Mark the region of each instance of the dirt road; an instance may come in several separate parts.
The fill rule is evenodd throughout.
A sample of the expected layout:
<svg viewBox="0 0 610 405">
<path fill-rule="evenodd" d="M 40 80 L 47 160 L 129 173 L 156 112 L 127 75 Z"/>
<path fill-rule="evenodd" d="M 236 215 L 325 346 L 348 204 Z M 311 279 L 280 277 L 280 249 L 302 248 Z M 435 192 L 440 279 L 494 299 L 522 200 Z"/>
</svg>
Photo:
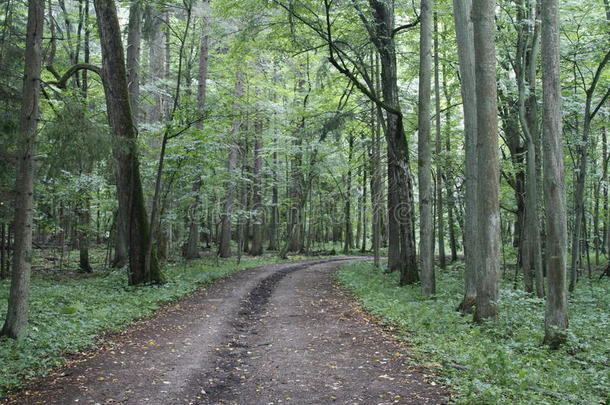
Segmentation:
<svg viewBox="0 0 610 405">
<path fill-rule="evenodd" d="M 358 310 L 356 303 L 333 283 L 333 272 L 346 259 L 334 259 L 276 265 L 246 270 L 196 293 L 184 301 L 161 310 L 155 317 L 139 322 L 125 332 L 115 336 L 103 347 L 75 361 L 55 375 L 32 382 L 27 388 L 7 401 L 12 404 L 298 404 L 442 404 L 448 400 L 445 390 L 432 382 L 421 370 L 408 366 L 406 347 L 399 345 L 367 316 Z"/>
</svg>

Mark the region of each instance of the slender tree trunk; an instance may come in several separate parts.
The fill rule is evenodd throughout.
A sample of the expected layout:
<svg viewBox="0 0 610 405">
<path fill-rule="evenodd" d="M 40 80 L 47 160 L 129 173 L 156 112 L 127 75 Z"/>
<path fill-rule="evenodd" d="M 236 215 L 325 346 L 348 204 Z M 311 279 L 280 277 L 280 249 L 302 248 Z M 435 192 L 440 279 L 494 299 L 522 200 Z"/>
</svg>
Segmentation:
<svg viewBox="0 0 610 405">
<path fill-rule="evenodd" d="M 34 177 L 34 161 L 39 112 L 40 77 L 42 62 L 42 52 L 41 48 L 44 20 L 44 0 L 29 0 L 26 34 L 25 62 L 20 120 L 20 137 L 18 143 L 18 153 L 14 223 L 15 227 L 15 236 L 11 284 L 6 317 L 0 334 L 15 339 L 22 339 L 27 334 L 30 277 L 31 273 Z"/>
<path fill-rule="evenodd" d="M 102 80 L 105 92 L 108 120 L 115 137 L 113 152 L 118 164 L 118 178 L 117 191 L 119 203 L 119 209 L 127 220 L 129 251 L 129 284 L 134 285 L 149 282 L 162 282 L 161 270 L 155 260 L 151 261 L 150 266 L 146 266 L 147 246 L 151 237 L 141 181 L 135 127 L 131 113 L 124 55 L 115 5 L 113 0 L 94 0 L 97 18 L 103 59 Z"/>
<path fill-rule="evenodd" d="M 481 174 L 478 178 L 477 193 L 477 240 L 478 244 L 475 254 L 479 257 L 476 280 L 477 294 L 474 318 L 477 322 L 497 318 L 497 306 L 499 290 L 500 260 L 499 228 L 500 224 L 499 211 L 499 172 L 498 151 L 496 65 L 495 40 L 495 0 L 474 0 L 472 11 L 474 33 L 475 59 L 477 114 L 478 169 Z"/>
<path fill-rule="evenodd" d="M 352 134 L 350 134 L 348 140 L 348 169 L 346 181 L 346 191 L 344 209 L 344 242 L 343 253 L 348 254 L 353 245 L 352 238 L 351 204 L 352 186 L 352 173 L 351 166 L 352 162 L 354 138 Z"/>
<path fill-rule="evenodd" d="M 472 0 L 453 0 L 453 8 L 456 30 L 464 116 L 465 138 L 465 205 L 463 238 L 466 263 L 464 276 L 465 280 L 464 298 L 458 308 L 465 313 L 469 313 L 473 311 L 476 299 L 476 281 L 477 257 L 475 237 L 478 231 L 477 218 L 477 186 L 478 182 L 477 129 L 477 106 L 475 86 L 475 60 L 473 24 L 471 18 Z"/>
<path fill-rule="evenodd" d="M 9 255 L 7 235 L 7 225 L 4 223 L 0 223 L 0 280 L 4 279 L 8 277 L 8 259 Z"/>
<path fill-rule="evenodd" d="M 237 116 L 233 120 L 233 125 L 229 148 L 229 154 L 227 164 L 228 179 L 226 183 L 226 193 L 224 207 L 221 222 L 221 232 L 219 250 L 219 256 L 225 258 L 231 256 L 231 223 L 235 190 L 234 178 L 237 165 L 238 151 L 237 139 L 241 128 L 241 118 Z M 237 73 L 235 88 L 235 97 L 240 100 L 243 96 L 243 73 Z M 233 106 L 235 112 L 239 111 L 239 101 L 236 101 Z"/>
<path fill-rule="evenodd" d="M 202 131 L 203 127 L 206 102 L 207 79 L 208 65 L 208 47 L 207 22 L 204 17 L 203 22 L 202 35 L 200 41 L 199 67 L 198 76 L 197 111 L 199 120 L 195 124 L 197 130 Z M 199 257 L 199 251 L 198 247 L 199 241 L 199 222 L 200 198 L 199 194 L 202 183 L 200 179 L 194 183 L 193 188 L 194 195 L 195 200 L 191 209 L 191 216 L 189 226 L 189 235 L 185 254 L 187 259 L 193 259 Z M 207 0 L 204 2 L 207 4 Z"/>
<path fill-rule="evenodd" d="M 277 241 L 277 234 L 279 223 L 279 189 L 278 185 L 279 181 L 278 177 L 279 155 L 277 151 L 277 137 L 274 137 L 273 144 L 274 144 L 272 178 L 272 196 L 271 219 L 269 227 L 269 241 L 268 250 L 278 250 Z"/>
<path fill-rule="evenodd" d="M 444 213 L 443 188 L 443 161 L 441 157 L 442 145 L 441 121 L 440 94 L 440 71 L 439 48 L 439 42 L 438 19 L 436 13 L 434 15 L 434 71 L 435 93 L 435 115 L 436 137 L 435 141 L 436 171 L 436 207 L 439 256 L 439 264 L 442 269 L 446 268 Z"/>
<path fill-rule="evenodd" d="M 449 241 L 451 253 L 451 264 L 458 260 L 458 252 L 456 233 L 456 228 L 454 216 L 455 206 L 455 199 L 452 190 L 453 179 L 450 178 L 451 169 L 447 170 L 443 170 L 444 183 L 446 184 L 445 188 L 447 205 L 447 214 L 448 220 L 447 222 L 449 234 Z M 447 108 L 445 115 L 446 115 L 445 122 L 446 126 L 445 147 L 448 157 L 451 153 L 451 109 Z M 444 63 L 442 71 L 443 73 L 443 90 L 446 101 L 446 105 L 450 106 L 452 101 L 450 93 L 447 87 L 445 67 Z"/>
<path fill-rule="evenodd" d="M 366 168 L 363 169 L 362 192 L 362 207 L 360 211 L 362 216 L 362 229 L 361 250 L 360 248 L 361 253 L 366 252 L 367 242 L 367 222 L 368 224 L 367 217 L 367 172 Z"/>
<path fill-rule="evenodd" d="M 89 255 L 90 210 L 90 197 L 87 191 L 81 189 L 81 194 L 84 195 L 77 208 L 78 212 L 78 226 L 77 231 L 78 235 L 79 257 L 79 267 L 81 271 L 88 273 L 94 272 L 90 264 Z"/>
<path fill-rule="evenodd" d="M 534 29 L 521 29 L 520 40 L 521 45 L 519 69 L 516 69 L 518 88 L 518 108 L 519 118 L 526 145 L 525 195 L 524 200 L 525 211 L 523 227 L 523 234 L 521 238 L 522 254 L 521 263 L 524 275 L 525 287 L 528 292 L 533 292 L 535 280 L 536 293 L 539 298 L 544 297 L 543 282 L 543 275 L 539 224 L 538 197 L 538 186 L 537 181 L 538 171 L 536 167 L 536 140 L 538 136 L 538 128 L 536 93 L 535 83 L 536 79 L 536 67 L 538 52 L 538 28 L 536 24 Z M 523 20 L 529 17 L 522 9 L 518 15 L 518 20 L 524 24 Z M 532 13 L 536 15 L 537 10 Z"/>
<path fill-rule="evenodd" d="M 566 277 L 566 251 L 567 237 L 565 189 L 561 112 L 560 56 L 559 23 L 559 6 L 557 0 L 542 0 L 541 17 L 541 43 L 543 102 L 543 149 L 544 190 L 547 233 L 546 247 L 547 251 L 547 295 L 545 317 L 545 335 L 544 342 L 552 347 L 559 347 L 566 339 L 565 331 L 568 327 Z"/>
<path fill-rule="evenodd" d="M 198 180 L 193 183 L 192 191 L 194 202 L 190 208 L 190 212 L 188 217 L 189 221 L 189 225 L 188 238 L 186 243 L 185 254 L 185 259 L 194 259 L 199 258 L 199 222 L 200 224 L 199 212 L 201 203 L 200 192 L 202 184 L 202 180 Z"/>
<path fill-rule="evenodd" d="M 382 201 L 381 178 L 381 159 L 380 152 L 381 148 L 380 129 L 378 124 L 379 120 L 379 116 L 375 105 L 371 102 L 371 133 L 372 137 L 371 148 L 371 185 L 372 219 L 372 245 L 374 260 L 374 267 L 380 268 L 380 252 L 382 233 L 382 212 L 383 206 Z"/>
<path fill-rule="evenodd" d="M 258 116 L 254 124 L 255 141 L 254 150 L 254 168 L 253 191 L 252 201 L 253 205 L 252 209 L 254 213 L 252 220 L 252 245 L 249 253 L 254 256 L 260 256 L 263 252 L 263 224 L 264 210 L 262 205 L 263 197 L 262 193 L 263 159 L 262 154 L 263 142 L 262 138 L 263 128 L 263 122 Z"/>
<path fill-rule="evenodd" d="M 419 196 L 420 238 L 419 242 L 420 258 L 419 262 L 421 271 L 422 295 L 427 296 L 435 295 L 435 281 L 434 264 L 432 200 L 431 155 L 431 134 L 430 115 L 431 93 L 432 49 L 433 15 L 433 5 L 432 0 L 421 0 L 419 86 L 418 141 L 418 164 Z"/>
</svg>

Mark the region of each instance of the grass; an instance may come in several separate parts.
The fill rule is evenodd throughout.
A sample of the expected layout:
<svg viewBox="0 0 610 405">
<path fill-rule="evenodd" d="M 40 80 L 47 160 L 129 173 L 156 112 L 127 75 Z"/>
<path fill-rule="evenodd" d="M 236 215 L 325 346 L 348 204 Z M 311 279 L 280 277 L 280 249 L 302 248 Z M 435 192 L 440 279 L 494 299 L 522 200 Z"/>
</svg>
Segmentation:
<svg viewBox="0 0 610 405">
<path fill-rule="evenodd" d="M 432 300 L 421 297 L 419 286 L 398 287 L 398 274 L 384 274 L 368 263 L 361 262 L 343 265 L 337 275 L 340 282 L 355 293 L 368 311 L 397 327 L 400 337 L 413 347 L 415 361 L 432 366 L 438 366 L 442 380 L 456 392 L 455 403 L 463 404 L 610 404 L 610 284 L 608 280 L 581 280 L 569 303 L 570 325 L 568 343 L 558 351 L 552 351 L 542 345 L 544 313 L 544 301 L 519 290 L 512 290 L 508 282 L 501 292 L 499 321 L 481 326 L 472 324 L 471 317 L 463 317 L 455 310 L 462 296 L 462 264 L 455 265 L 450 270 L 437 272 L 437 294 Z"/>
<path fill-rule="evenodd" d="M 102 333 L 124 329 L 135 320 L 152 315 L 161 306 L 184 297 L 198 288 L 245 268 L 276 263 L 280 260 L 275 257 L 268 256 L 259 258 L 243 257 L 239 263 L 234 259 L 219 260 L 218 266 L 215 259 L 203 259 L 186 264 L 169 266 L 164 272 L 168 281 L 165 285 L 156 286 L 127 287 L 127 274 L 124 270 L 87 275 L 70 272 L 54 271 L 35 272 L 32 280 L 30 300 L 30 319 L 28 336 L 22 342 L 0 337 L 0 398 L 9 391 L 21 386 L 27 378 L 44 375 L 54 368 L 63 364 L 67 355 L 74 354 L 93 347 L 100 343 L 95 339 Z M 9 291 L 9 280 L 0 281 L 0 317 L 5 315 Z M 290 260 L 297 260 L 303 257 L 291 257 Z"/>
</svg>

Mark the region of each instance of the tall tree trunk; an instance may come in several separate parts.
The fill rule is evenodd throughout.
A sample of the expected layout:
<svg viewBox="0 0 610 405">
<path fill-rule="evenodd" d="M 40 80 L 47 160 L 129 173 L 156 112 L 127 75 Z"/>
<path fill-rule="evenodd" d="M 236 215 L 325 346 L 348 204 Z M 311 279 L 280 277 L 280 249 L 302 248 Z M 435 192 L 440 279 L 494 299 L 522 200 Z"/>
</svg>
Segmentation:
<svg viewBox="0 0 610 405">
<path fill-rule="evenodd" d="M 444 215 L 443 190 L 443 169 L 441 156 L 441 139 L 442 135 L 441 130 L 441 119 L 440 96 L 440 79 L 439 42 L 438 19 L 436 13 L 434 15 L 434 71 L 435 93 L 435 121 L 436 137 L 435 141 L 436 169 L 436 206 L 439 253 L 440 258 L 439 263 L 442 269 L 446 268 L 445 245 Z"/>
<path fill-rule="evenodd" d="M 141 40 L 141 24 L 142 14 L 140 0 L 132 0 L 129 12 L 129 19 L 127 45 L 127 63 L 128 87 L 134 123 L 137 123 L 138 112 L 139 84 L 139 71 Z M 126 218 L 120 209 L 115 219 L 115 248 L 114 257 L 110 266 L 117 269 L 124 266 L 128 263 L 129 257 L 129 250 L 128 246 L 129 240 L 128 231 L 128 226 L 129 218 Z M 115 173 L 117 186 L 120 181 L 120 175 L 118 171 Z"/>
<path fill-rule="evenodd" d="M 197 130 L 201 131 L 203 128 L 206 100 L 208 61 L 208 38 L 207 21 L 204 17 L 203 22 L 202 34 L 200 42 L 198 80 L 197 107 L 198 120 L 195 125 Z M 193 259 L 199 257 L 199 251 L 198 247 L 199 239 L 199 222 L 200 198 L 199 193 L 202 183 L 199 179 L 193 186 L 193 190 L 195 199 L 191 210 L 191 214 L 189 225 L 189 235 L 185 255 L 187 259 Z M 208 4 L 207 0 L 203 3 Z"/>
<path fill-rule="evenodd" d="M 418 173 L 419 185 L 420 249 L 419 261 L 421 273 L 422 295 L 429 296 L 435 294 L 435 282 L 434 263 L 432 202 L 431 154 L 431 134 L 430 115 L 431 93 L 432 51 L 433 7 L 432 0 L 421 0 L 419 84 L 418 141 Z"/>
<path fill-rule="evenodd" d="M 254 171 L 252 203 L 253 204 L 252 231 L 252 243 L 250 253 L 253 256 L 260 256 L 263 252 L 263 224 L 264 210 L 262 204 L 262 194 L 263 158 L 262 154 L 263 142 L 262 138 L 263 128 L 263 123 L 261 117 L 257 117 L 254 126 L 255 139 L 254 152 Z"/>
<path fill-rule="evenodd" d="M 444 178 L 447 206 L 448 227 L 449 235 L 449 241 L 451 253 L 451 263 L 458 261 L 456 230 L 454 212 L 456 208 L 455 199 L 452 190 L 453 179 L 450 177 L 451 173 L 451 168 L 450 168 L 442 172 Z M 445 139 L 445 149 L 448 156 L 451 154 L 451 108 L 447 108 L 445 112 L 445 130 L 446 134 Z M 452 98 L 446 82 L 447 77 L 446 70 L 446 65 L 442 63 L 442 87 L 447 106 L 451 106 Z M 445 35 L 443 35 L 443 39 L 445 39 Z"/>
<path fill-rule="evenodd" d="M 352 240 L 352 232 L 351 209 L 352 181 L 352 172 L 351 168 L 353 153 L 354 136 L 350 133 L 348 140 L 348 169 L 346 183 L 346 192 L 344 206 L 344 242 L 343 253 L 348 254 L 353 245 Z"/>
<path fill-rule="evenodd" d="M 241 118 L 237 116 L 233 119 L 233 125 L 229 148 L 229 154 L 227 162 L 227 168 L 228 178 L 226 184 L 226 192 L 223 213 L 221 219 L 221 232 L 219 250 L 219 256 L 225 258 L 231 256 L 231 225 L 233 206 L 233 202 L 235 190 L 234 178 L 237 166 L 238 150 L 237 140 L 241 127 Z M 235 92 L 235 96 L 237 100 L 234 104 L 234 111 L 237 112 L 240 106 L 240 100 L 243 96 L 243 73 L 238 72 L 236 77 Z"/>
<path fill-rule="evenodd" d="M 542 0 L 541 17 L 541 46 L 543 101 L 543 149 L 544 191 L 547 233 L 546 247 L 547 251 L 547 295 L 545 317 L 545 333 L 544 342 L 552 347 L 558 347 L 565 341 L 568 324 L 566 281 L 566 255 L 567 231 L 563 147 L 561 113 L 561 95 L 560 72 L 559 8 L 557 0 Z"/>
<path fill-rule="evenodd" d="M 374 43 L 377 49 L 381 66 L 381 91 L 383 99 L 387 106 L 384 130 L 387 142 L 388 160 L 388 263 L 389 271 L 400 271 L 400 285 L 412 284 L 419 281 L 415 241 L 414 211 L 412 189 L 412 176 L 409 164 L 409 150 L 404 132 L 403 119 L 398 96 L 397 65 L 393 31 L 395 24 L 393 1 L 384 2 L 369 0 L 375 22 L 376 35 L 374 39 Z"/>
<path fill-rule="evenodd" d="M 362 222 L 361 245 L 361 250 L 360 248 L 361 253 L 366 252 L 367 240 L 367 227 L 368 229 L 367 222 L 368 224 L 367 217 L 367 172 L 366 168 L 363 168 L 362 189 L 361 203 L 362 203 L 361 207 L 360 212 L 362 216 Z"/>
<path fill-rule="evenodd" d="M 579 162 L 576 177 L 576 189 L 574 199 L 574 228 L 572 236 L 572 254 L 570 270 L 570 275 L 569 292 L 574 291 L 577 279 L 577 270 L 580 264 L 580 246 L 585 210 L 585 198 L 586 174 L 588 169 L 589 149 L 591 125 L 592 120 L 606 99 L 607 95 L 601 99 L 597 107 L 592 106 L 593 97 L 602 72 L 605 66 L 610 60 L 610 51 L 608 51 L 598 66 L 595 73 L 594 78 L 590 85 L 586 90 L 585 108 L 582 137 L 577 148 Z"/>
<path fill-rule="evenodd" d="M 497 306 L 499 290 L 500 260 L 499 228 L 500 224 L 499 211 L 499 173 L 498 150 L 496 69 L 495 36 L 495 0 L 474 0 L 472 14 L 474 31 L 475 59 L 477 113 L 478 171 L 483 174 L 478 177 L 477 194 L 477 247 L 474 253 L 479 257 L 476 280 L 477 294 L 474 318 L 477 322 L 497 318 Z"/>
<path fill-rule="evenodd" d="M 156 259 L 151 260 L 150 266 L 146 266 L 147 246 L 151 237 L 141 181 L 135 127 L 131 112 L 124 56 L 115 4 L 113 0 L 94 0 L 102 51 L 103 68 L 101 73 L 105 92 L 107 112 L 109 124 L 116 138 L 113 144 L 113 153 L 118 164 L 119 173 L 117 187 L 119 209 L 127 220 L 129 251 L 129 285 L 135 285 L 148 282 L 162 282 L 162 275 Z"/>
<path fill-rule="evenodd" d="M 475 86 L 475 60 L 473 24 L 471 18 L 472 0 L 453 0 L 453 7 L 456 30 L 464 116 L 465 144 L 465 206 L 463 239 L 466 264 L 464 273 L 465 283 L 464 297 L 458 309 L 468 314 L 473 311 L 476 299 L 476 272 L 478 259 L 476 249 L 476 235 L 478 231 L 477 218 L 477 186 L 478 182 L 477 129 L 477 106 Z"/>
<path fill-rule="evenodd" d="M 381 147 L 379 116 L 377 112 L 377 107 L 371 102 L 371 134 L 372 138 L 371 147 L 371 163 L 370 167 L 371 177 L 371 185 L 372 219 L 372 247 L 374 259 L 374 267 L 380 268 L 380 253 L 382 233 L 382 212 L 383 208 L 382 197 L 381 181 L 382 171 L 381 166 L 382 166 L 380 153 Z"/>
<path fill-rule="evenodd" d="M 532 293 L 535 280 L 537 296 L 543 298 L 543 276 L 539 222 L 538 185 L 538 177 L 536 143 L 539 136 L 538 128 L 536 92 L 536 67 L 539 48 L 538 43 L 538 24 L 534 25 L 533 30 L 524 21 L 533 16 L 535 21 L 539 9 L 522 5 L 517 12 L 517 21 L 521 26 L 518 37 L 518 61 L 515 66 L 518 88 L 518 113 L 519 119 L 526 144 L 526 159 L 524 204 L 525 212 L 522 230 L 523 230 L 520 240 L 522 247 L 521 265 L 523 270 L 526 290 Z"/>
<path fill-rule="evenodd" d="M 277 235 L 279 224 L 279 181 L 278 177 L 279 155 L 277 151 L 277 136 L 275 136 L 273 140 L 274 149 L 273 156 L 272 183 L 272 195 L 271 218 L 269 226 L 269 241 L 268 250 L 278 250 L 277 239 Z"/>
<path fill-rule="evenodd" d="M 40 78 L 42 62 L 42 53 L 41 46 L 44 29 L 44 0 L 29 0 L 26 39 L 25 60 L 20 121 L 20 136 L 18 146 L 18 153 L 14 223 L 15 227 L 15 236 L 11 284 L 6 317 L 0 334 L 15 339 L 21 339 L 27 334 L 29 289 L 30 283 L 32 252 L 33 201 L 34 183 L 34 160 L 39 113 Z"/>
</svg>

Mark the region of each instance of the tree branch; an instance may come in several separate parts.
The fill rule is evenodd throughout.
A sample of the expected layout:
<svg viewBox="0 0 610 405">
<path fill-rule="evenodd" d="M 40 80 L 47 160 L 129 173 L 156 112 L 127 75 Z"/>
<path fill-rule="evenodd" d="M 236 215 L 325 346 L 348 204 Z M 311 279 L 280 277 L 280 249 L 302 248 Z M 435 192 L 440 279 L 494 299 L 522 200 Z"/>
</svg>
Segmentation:
<svg viewBox="0 0 610 405">
<path fill-rule="evenodd" d="M 413 28 L 419 24 L 420 20 L 420 16 L 418 16 L 415 21 L 411 22 L 411 23 L 400 26 L 393 29 L 391 36 L 393 39 L 395 35 L 396 35 L 401 31 L 402 31 Z"/>
<path fill-rule="evenodd" d="M 47 66 L 47 70 L 57 79 L 53 82 L 48 82 L 48 84 L 52 84 L 62 89 L 66 89 L 66 84 L 70 77 L 76 73 L 81 70 L 88 70 L 93 72 L 97 74 L 102 77 L 100 68 L 94 65 L 83 63 L 79 63 L 81 64 L 76 64 L 71 67 L 61 76 L 58 73 L 53 66 Z"/>
</svg>

